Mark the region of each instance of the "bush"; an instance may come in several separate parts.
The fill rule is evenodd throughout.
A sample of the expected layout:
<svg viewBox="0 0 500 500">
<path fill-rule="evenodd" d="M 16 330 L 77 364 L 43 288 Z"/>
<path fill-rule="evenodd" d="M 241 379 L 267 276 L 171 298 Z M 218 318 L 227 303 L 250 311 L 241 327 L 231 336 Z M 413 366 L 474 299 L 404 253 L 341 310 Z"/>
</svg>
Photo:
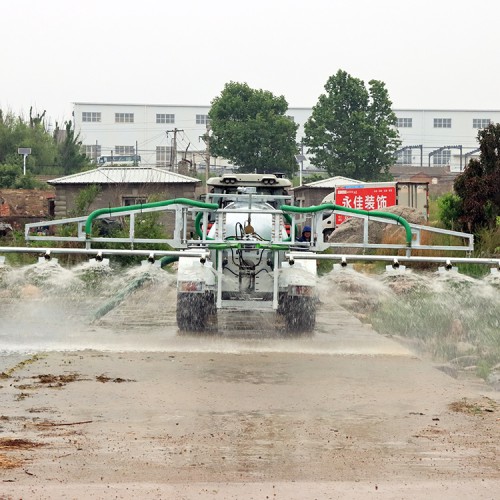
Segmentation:
<svg viewBox="0 0 500 500">
<path fill-rule="evenodd" d="M 0 188 L 15 188 L 16 181 L 22 174 L 22 168 L 18 166 L 14 165 L 0 165 Z"/>
<path fill-rule="evenodd" d="M 462 210 L 462 203 L 460 198 L 455 194 L 451 193 L 447 193 L 437 199 L 438 212 L 439 218 L 443 224 L 446 229 L 454 230 L 457 223 L 457 221 L 461 214 Z"/>
</svg>

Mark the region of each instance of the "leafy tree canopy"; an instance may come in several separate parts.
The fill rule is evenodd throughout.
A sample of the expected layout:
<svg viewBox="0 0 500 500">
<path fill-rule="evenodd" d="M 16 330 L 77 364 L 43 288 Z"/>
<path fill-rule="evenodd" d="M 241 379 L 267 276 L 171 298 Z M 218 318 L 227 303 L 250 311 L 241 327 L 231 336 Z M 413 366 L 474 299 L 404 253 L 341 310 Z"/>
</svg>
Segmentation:
<svg viewBox="0 0 500 500">
<path fill-rule="evenodd" d="M 470 160 L 463 173 L 456 178 L 454 184 L 454 190 L 460 200 L 458 220 L 463 230 L 476 233 L 483 228 L 494 228 L 500 215 L 500 124 L 491 124 L 478 132 L 478 139 L 480 146 L 480 158 Z"/>
<path fill-rule="evenodd" d="M 304 143 L 308 148 L 308 152 L 311 156 L 311 163 L 319 168 L 325 168 L 330 176 L 340 175 L 366 181 L 390 180 L 389 168 L 394 162 L 394 155 L 401 142 L 396 127 L 396 117 L 384 83 L 376 80 L 370 80 L 368 90 L 363 81 L 353 77 L 340 69 L 336 74 L 330 77 L 325 86 L 326 93 L 321 95 L 304 127 L 305 133 Z"/>
<path fill-rule="evenodd" d="M 22 179 L 11 180 L 14 171 L 18 172 L 15 177 L 23 177 L 23 156 L 18 153 L 18 148 L 30 148 L 31 152 L 26 161 L 27 176 L 35 174 L 43 173 L 44 168 L 50 168 L 52 172 L 61 175 L 78 172 L 89 165 L 89 160 L 81 152 L 81 142 L 73 130 L 71 122 L 65 123 L 65 129 L 62 134 L 57 126 L 53 136 L 48 130 L 44 121 L 45 113 L 33 115 L 34 110 L 30 109 L 29 121 L 20 116 L 16 116 L 10 112 L 5 113 L 0 109 L 0 166 L 5 167 L 0 180 L 2 187 L 13 186 L 29 186 L 34 180 Z M 12 170 L 12 167 L 20 167 L 16 170 Z"/>
<path fill-rule="evenodd" d="M 251 89 L 246 83 L 231 82 L 226 84 L 221 94 L 212 101 L 209 114 L 211 133 L 208 139 L 211 155 L 225 158 L 238 166 L 242 172 L 274 173 L 281 172 L 291 177 L 298 168 L 294 157 L 298 152 L 296 141 L 296 132 L 298 127 L 286 113 L 289 105 L 283 96 L 277 97 L 268 91 Z"/>
<path fill-rule="evenodd" d="M 65 123 L 65 134 L 63 134 L 63 140 L 58 143 L 58 155 L 57 164 L 61 166 L 65 174 L 77 173 L 89 165 L 89 160 L 86 155 L 82 151 L 82 144 L 79 138 L 79 134 L 75 134 L 71 121 Z M 59 137 L 59 128 L 56 123 L 55 137 Z"/>
</svg>

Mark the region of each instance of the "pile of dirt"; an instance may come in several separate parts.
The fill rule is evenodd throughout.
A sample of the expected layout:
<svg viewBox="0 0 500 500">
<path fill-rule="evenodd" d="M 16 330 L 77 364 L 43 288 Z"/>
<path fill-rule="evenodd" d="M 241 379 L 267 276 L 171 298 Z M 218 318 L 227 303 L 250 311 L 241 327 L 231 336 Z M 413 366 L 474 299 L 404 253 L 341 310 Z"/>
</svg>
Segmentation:
<svg viewBox="0 0 500 500">
<path fill-rule="evenodd" d="M 362 249 L 348 247 L 349 243 L 363 243 L 364 219 L 352 217 L 341 224 L 330 236 L 328 243 L 345 243 L 346 249 L 342 251 L 347 254 L 352 254 L 363 253 Z M 399 224 L 389 224 L 381 222 L 368 221 L 368 243 L 379 244 L 384 242 L 399 243 L 405 243 L 405 231 L 403 226 Z M 423 215 L 415 209 L 408 207 L 393 206 L 384 210 L 384 212 L 395 214 L 403 218 L 410 223 L 417 224 L 425 224 L 425 219 Z"/>
</svg>

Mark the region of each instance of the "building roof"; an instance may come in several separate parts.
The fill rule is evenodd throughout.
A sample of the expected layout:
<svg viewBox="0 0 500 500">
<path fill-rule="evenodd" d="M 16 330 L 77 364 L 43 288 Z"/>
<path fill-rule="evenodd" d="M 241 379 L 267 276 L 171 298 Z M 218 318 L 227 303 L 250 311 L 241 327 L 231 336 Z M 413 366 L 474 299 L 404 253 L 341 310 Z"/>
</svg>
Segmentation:
<svg viewBox="0 0 500 500">
<path fill-rule="evenodd" d="M 55 184 L 59 185 L 64 184 L 160 184 L 183 183 L 197 183 L 202 181 L 197 179 L 169 171 L 163 168 L 153 167 L 131 166 L 106 166 L 78 173 L 48 181 L 49 184 Z"/>
<path fill-rule="evenodd" d="M 305 184 L 306 187 L 330 188 L 334 188 L 338 186 L 344 186 L 348 184 L 354 184 L 358 185 L 361 184 L 365 184 L 365 182 L 348 178 L 341 176 L 335 176 L 330 178 L 317 181 Z"/>
</svg>

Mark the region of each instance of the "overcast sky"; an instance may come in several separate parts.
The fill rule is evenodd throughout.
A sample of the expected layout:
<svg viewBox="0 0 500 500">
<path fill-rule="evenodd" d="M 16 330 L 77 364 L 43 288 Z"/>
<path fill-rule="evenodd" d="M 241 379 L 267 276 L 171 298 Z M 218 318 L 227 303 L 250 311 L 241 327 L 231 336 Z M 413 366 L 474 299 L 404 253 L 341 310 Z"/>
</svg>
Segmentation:
<svg viewBox="0 0 500 500">
<path fill-rule="evenodd" d="M 481 109 L 500 109 L 500 0 L 442 0 L 169 0 L 4 0 L 0 16 L 3 45 L 0 57 L 0 108 L 28 115 L 30 106 L 60 122 L 70 118 L 73 102 L 209 105 L 229 81 L 243 82 L 285 97 L 290 107 L 312 107 L 323 92 L 327 78 L 341 69 L 366 82 L 374 78 L 385 82 L 394 108 Z"/>
</svg>

